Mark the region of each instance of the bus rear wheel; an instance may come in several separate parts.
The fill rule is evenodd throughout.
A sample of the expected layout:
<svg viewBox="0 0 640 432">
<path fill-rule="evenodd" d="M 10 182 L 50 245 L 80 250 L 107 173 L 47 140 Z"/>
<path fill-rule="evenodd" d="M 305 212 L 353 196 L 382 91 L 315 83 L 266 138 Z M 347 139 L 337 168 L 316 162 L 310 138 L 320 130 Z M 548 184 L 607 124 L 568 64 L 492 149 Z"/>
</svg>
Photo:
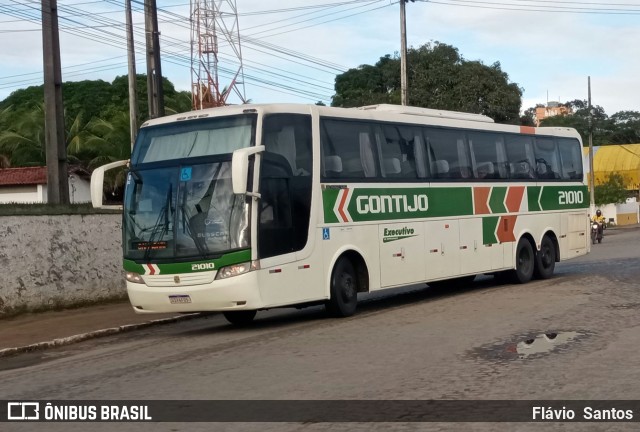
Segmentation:
<svg viewBox="0 0 640 432">
<path fill-rule="evenodd" d="M 241 311 L 233 311 L 223 312 L 225 319 L 230 323 L 237 326 L 244 326 L 248 325 L 252 323 L 256 315 L 256 310 L 243 310 Z"/>
<path fill-rule="evenodd" d="M 546 279 L 551 278 L 554 272 L 556 259 L 556 249 L 554 243 L 549 237 L 545 235 L 542 240 L 540 249 L 536 254 L 534 272 L 534 276 L 538 279 Z"/>
<path fill-rule="evenodd" d="M 330 298 L 325 305 L 327 312 L 331 315 L 337 317 L 347 317 L 354 314 L 357 306 L 357 277 L 353 265 L 349 259 L 342 257 L 337 262 L 333 270 L 330 283 Z"/>
<path fill-rule="evenodd" d="M 513 282 L 523 284 L 528 282 L 532 279 L 535 263 L 535 256 L 530 242 L 525 238 L 520 238 L 516 250 L 516 268 L 512 272 L 512 276 Z"/>
</svg>

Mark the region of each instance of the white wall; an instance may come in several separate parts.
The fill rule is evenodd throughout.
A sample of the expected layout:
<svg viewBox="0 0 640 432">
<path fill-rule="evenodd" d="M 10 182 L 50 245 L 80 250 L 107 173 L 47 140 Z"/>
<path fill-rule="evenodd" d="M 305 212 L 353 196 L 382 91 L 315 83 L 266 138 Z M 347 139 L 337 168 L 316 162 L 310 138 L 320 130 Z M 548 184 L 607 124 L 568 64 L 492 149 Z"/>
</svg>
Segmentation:
<svg viewBox="0 0 640 432">
<path fill-rule="evenodd" d="M 48 202 L 47 195 L 47 184 L 43 185 L 30 185 L 8 186 L 0 186 L 0 203 L 44 203 Z M 72 174 L 69 177 L 69 195 L 71 203 L 85 203 L 91 201 L 90 190 L 90 182 Z"/>
<path fill-rule="evenodd" d="M 38 186 L 34 185 L 24 185 L 20 186 L 0 186 L 0 203 L 10 203 L 14 202 L 27 203 L 33 203 L 40 202 L 41 198 L 38 192 Z"/>
<path fill-rule="evenodd" d="M 69 175 L 69 195 L 71 203 L 85 203 L 91 201 L 90 190 L 90 182 L 80 178 L 75 175 Z"/>
<path fill-rule="evenodd" d="M 626 202 L 628 203 L 616 204 L 608 204 L 604 206 L 599 207 L 608 223 L 613 218 L 614 223 L 618 225 L 617 214 L 627 214 L 634 213 L 638 215 L 640 211 L 639 207 L 639 203 L 635 202 Z M 640 222 L 640 219 L 635 222 L 637 223 Z M 635 216 L 638 218 L 640 216 Z"/>
</svg>

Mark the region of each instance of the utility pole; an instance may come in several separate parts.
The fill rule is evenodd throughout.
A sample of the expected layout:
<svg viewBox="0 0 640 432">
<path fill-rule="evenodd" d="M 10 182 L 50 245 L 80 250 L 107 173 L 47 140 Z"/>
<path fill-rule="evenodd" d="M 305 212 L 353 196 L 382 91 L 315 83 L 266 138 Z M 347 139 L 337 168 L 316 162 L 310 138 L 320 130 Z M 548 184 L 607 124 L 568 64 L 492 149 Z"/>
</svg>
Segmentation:
<svg viewBox="0 0 640 432">
<path fill-rule="evenodd" d="M 588 117 L 589 139 L 589 155 L 590 177 L 590 215 L 593 216 L 595 209 L 595 180 L 594 165 L 593 142 L 593 114 L 591 102 L 591 88 L 590 75 L 588 78 L 588 110 L 589 115 Z"/>
<path fill-rule="evenodd" d="M 137 95 L 136 72 L 133 28 L 131 6 L 131 0 L 126 0 L 125 4 L 126 10 L 127 45 L 128 53 L 128 79 L 129 101 L 130 125 L 130 134 L 131 148 L 132 150 L 136 138 L 138 125 L 137 124 L 138 110 Z"/>
<path fill-rule="evenodd" d="M 47 202 L 57 204 L 69 204 L 67 155 L 65 138 L 60 51 L 57 6 L 57 0 L 42 0 L 42 24 L 43 46 L 45 121 L 45 136 L 47 171 Z"/>
<path fill-rule="evenodd" d="M 407 51 L 406 28 L 406 24 L 405 3 L 409 0 L 400 0 L 400 10 L 401 32 L 401 101 L 401 105 L 405 106 L 408 104 L 407 75 L 407 66 L 406 61 Z M 415 0 L 411 0 L 412 2 Z"/>
<path fill-rule="evenodd" d="M 145 10 L 145 26 L 147 54 L 147 84 L 148 94 L 149 116 L 151 118 L 164 117 L 164 102 L 160 56 L 159 37 L 156 0 L 144 0 Z"/>
</svg>

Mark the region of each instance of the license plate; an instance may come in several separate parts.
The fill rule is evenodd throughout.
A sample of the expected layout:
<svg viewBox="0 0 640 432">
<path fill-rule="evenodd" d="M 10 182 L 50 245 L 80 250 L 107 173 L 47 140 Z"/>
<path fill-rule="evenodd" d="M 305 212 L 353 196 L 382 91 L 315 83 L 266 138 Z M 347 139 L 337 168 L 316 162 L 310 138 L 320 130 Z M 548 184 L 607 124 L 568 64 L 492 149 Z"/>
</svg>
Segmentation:
<svg viewBox="0 0 640 432">
<path fill-rule="evenodd" d="M 179 304 L 192 303 L 191 299 L 189 295 L 170 295 L 169 298 L 171 304 Z"/>
</svg>

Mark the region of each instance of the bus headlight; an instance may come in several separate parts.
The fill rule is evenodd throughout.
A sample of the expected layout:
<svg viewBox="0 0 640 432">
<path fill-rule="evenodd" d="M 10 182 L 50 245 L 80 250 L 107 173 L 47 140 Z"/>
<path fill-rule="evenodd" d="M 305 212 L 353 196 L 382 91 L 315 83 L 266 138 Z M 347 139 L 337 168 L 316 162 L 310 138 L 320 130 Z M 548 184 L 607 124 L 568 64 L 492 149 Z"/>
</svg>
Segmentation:
<svg viewBox="0 0 640 432">
<path fill-rule="evenodd" d="M 243 263 L 226 266 L 221 268 L 216 275 L 215 279 L 217 280 L 224 279 L 235 276 L 243 274 L 255 269 L 251 262 L 247 262 Z"/>
<path fill-rule="evenodd" d="M 132 272 L 126 272 L 126 280 L 129 282 L 134 283 L 143 284 L 145 283 L 140 274 L 139 274 Z"/>
</svg>

